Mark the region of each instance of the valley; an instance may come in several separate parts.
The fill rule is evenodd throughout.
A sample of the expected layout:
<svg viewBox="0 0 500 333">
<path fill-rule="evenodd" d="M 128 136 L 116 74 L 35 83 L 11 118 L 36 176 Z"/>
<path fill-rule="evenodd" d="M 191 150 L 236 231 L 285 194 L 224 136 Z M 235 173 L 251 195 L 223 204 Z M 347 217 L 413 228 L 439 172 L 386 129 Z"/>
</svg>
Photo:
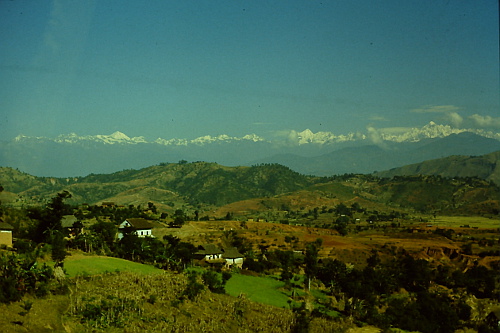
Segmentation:
<svg viewBox="0 0 500 333">
<path fill-rule="evenodd" d="M 2 222 L 12 226 L 15 250 L 2 246 L 0 279 L 8 292 L 2 294 L 2 310 L 13 320 L 0 322 L 7 332 L 47 329 L 70 332 L 92 330 L 121 331 L 126 320 L 129 331 L 149 330 L 220 331 L 327 332 L 396 331 L 395 326 L 410 331 L 439 332 L 487 332 L 486 318 L 496 311 L 500 282 L 496 273 L 500 267 L 500 189 L 492 180 L 469 176 L 452 178 L 440 175 L 396 174 L 388 178 L 362 174 L 347 174 L 328 177 L 306 176 L 279 164 L 263 164 L 250 167 L 228 167 L 214 163 L 178 161 L 139 169 L 69 178 L 36 177 L 10 168 L 0 168 Z M 129 218 L 144 221 L 154 237 L 139 237 L 133 231 L 117 240 L 116 233 L 120 224 Z M 224 253 L 236 253 L 244 258 L 240 266 L 225 265 L 226 259 L 200 259 L 199 254 L 208 244 Z M 47 301 L 56 304 L 44 320 L 40 310 Z M 76 224 L 62 228 L 62 216 L 74 216 Z M 425 316 L 426 307 L 436 307 L 438 316 Z M 411 311 L 414 321 L 401 321 Z M 221 322 L 219 310 L 229 314 Z M 65 267 L 67 277 L 59 267 Z"/>
</svg>

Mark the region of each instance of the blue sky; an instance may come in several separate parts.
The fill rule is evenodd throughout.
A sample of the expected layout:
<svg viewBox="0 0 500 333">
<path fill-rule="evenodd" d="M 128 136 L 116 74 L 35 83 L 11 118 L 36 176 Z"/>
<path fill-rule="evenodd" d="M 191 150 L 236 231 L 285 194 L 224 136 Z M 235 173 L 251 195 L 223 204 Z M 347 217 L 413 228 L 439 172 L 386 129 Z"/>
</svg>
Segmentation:
<svg viewBox="0 0 500 333">
<path fill-rule="evenodd" d="M 0 1 L 0 140 L 9 140 L 19 134 L 50 137 L 73 132 L 82 135 L 110 134 L 119 130 L 130 136 L 144 136 L 148 139 L 193 138 L 205 135 L 227 134 L 237 136 L 253 133 L 267 138 L 287 130 L 329 131 L 338 134 L 365 132 L 366 128 L 421 127 L 430 121 L 460 127 L 472 127 L 500 131 L 498 2 L 494 0 L 412 1 L 389 0 L 329 1 L 93 1 Z"/>
</svg>

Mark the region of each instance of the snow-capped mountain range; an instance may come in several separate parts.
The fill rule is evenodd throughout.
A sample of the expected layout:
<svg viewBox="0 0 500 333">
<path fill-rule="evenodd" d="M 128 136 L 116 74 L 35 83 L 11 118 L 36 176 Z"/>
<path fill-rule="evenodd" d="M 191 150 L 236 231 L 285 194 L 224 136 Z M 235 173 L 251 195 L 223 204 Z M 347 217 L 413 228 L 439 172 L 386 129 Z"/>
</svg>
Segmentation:
<svg viewBox="0 0 500 333">
<path fill-rule="evenodd" d="M 32 137 L 23 135 L 19 135 L 14 138 L 14 142 L 45 142 L 68 143 L 72 144 L 86 142 L 93 142 L 107 144 L 134 144 L 153 143 L 166 146 L 177 146 L 202 145 L 219 142 L 236 142 L 240 141 L 245 142 L 280 142 L 299 145 L 310 144 L 333 144 L 338 143 L 370 140 L 374 141 L 374 137 L 380 140 L 392 142 L 416 142 L 423 139 L 442 138 L 454 134 L 469 132 L 485 137 L 500 140 L 500 133 L 475 129 L 461 129 L 453 128 L 448 125 L 441 125 L 431 122 L 420 128 L 380 129 L 368 128 L 368 134 L 356 133 L 351 133 L 344 135 L 336 135 L 330 132 L 326 132 L 320 131 L 315 133 L 308 129 L 301 132 L 291 131 L 285 136 L 271 140 L 266 139 L 255 134 L 248 134 L 241 137 L 236 137 L 223 134 L 216 136 L 207 135 L 193 139 L 182 139 L 176 138 L 168 139 L 158 138 L 153 141 L 148 141 L 142 136 L 134 137 L 130 137 L 119 131 L 117 131 L 109 135 L 90 135 L 80 136 L 75 133 L 65 134 L 61 134 L 55 138 L 39 137 Z"/>
<path fill-rule="evenodd" d="M 0 166 L 13 167 L 37 176 L 65 177 L 84 176 L 90 173 L 110 173 L 125 169 L 137 169 L 161 163 L 174 163 L 182 160 L 216 162 L 226 166 L 249 165 L 264 163 L 279 163 L 301 173 L 324 176 L 347 173 L 370 173 L 452 155 L 481 155 L 500 150 L 500 133 L 474 129 L 458 129 L 432 122 L 420 128 L 392 128 L 382 129 L 368 128 L 366 133 L 355 133 L 336 135 L 330 132 L 314 132 L 310 130 L 281 132 L 272 139 L 264 138 L 254 134 L 237 137 L 226 135 L 212 136 L 208 135 L 192 139 L 158 139 L 149 141 L 144 137 L 130 137 L 118 131 L 110 135 L 94 135 L 80 136 L 75 133 L 60 135 L 55 138 L 35 137 L 20 135 L 8 142 L 0 142 Z"/>
</svg>

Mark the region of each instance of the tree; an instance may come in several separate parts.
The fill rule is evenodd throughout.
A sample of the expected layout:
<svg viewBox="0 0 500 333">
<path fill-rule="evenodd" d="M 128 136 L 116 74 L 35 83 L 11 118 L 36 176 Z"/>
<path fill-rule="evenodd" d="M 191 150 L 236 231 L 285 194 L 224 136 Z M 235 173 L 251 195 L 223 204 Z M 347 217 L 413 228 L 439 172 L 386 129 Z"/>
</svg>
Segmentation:
<svg viewBox="0 0 500 333">
<path fill-rule="evenodd" d="M 113 223 L 105 222 L 101 222 L 103 221 L 93 224 L 89 229 L 92 231 L 98 236 L 101 242 L 101 248 L 103 248 L 105 244 L 106 245 L 111 249 L 113 248 L 117 229 L 115 225 Z"/>
<path fill-rule="evenodd" d="M 157 214 L 157 209 L 154 203 L 152 202 L 148 202 L 148 209 L 152 211 L 155 214 Z"/>
<path fill-rule="evenodd" d="M 231 274 L 227 272 L 223 272 L 222 274 L 215 271 L 209 270 L 208 270 L 202 273 L 202 279 L 203 281 L 211 292 L 218 293 L 222 294 L 225 293 L 225 285 L 227 281 L 231 276 Z"/>
<path fill-rule="evenodd" d="M 368 267 L 374 268 L 380 264 L 381 263 L 381 259 L 380 259 L 376 250 L 374 249 L 373 248 L 371 252 L 372 254 L 367 260 Z"/>
<path fill-rule="evenodd" d="M 170 228 L 171 227 L 175 227 L 180 228 L 185 222 L 185 215 L 183 210 L 179 209 L 177 209 L 174 213 L 173 217 L 174 219 L 173 221 L 169 223 Z"/>
<path fill-rule="evenodd" d="M 306 251 L 304 260 L 305 264 L 305 272 L 307 283 L 307 289 L 310 290 L 311 279 L 315 277 L 318 271 L 318 256 L 319 248 L 321 245 L 320 238 L 319 240 L 306 244 Z"/>
<path fill-rule="evenodd" d="M 32 239 L 38 242 L 45 242 L 51 244 L 52 248 L 52 258 L 55 262 L 55 266 L 62 266 L 66 255 L 66 243 L 61 222 L 63 216 L 72 213 L 71 207 L 63 202 L 72 196 L 68 191 L 63 191 L 52 198 L 50 202 L 45 209 L 34 208 L 29 210 L 28 215 L 31 218 L 37 221 L 32 233 L 31 232 Z"/>
<path fill-rule="evenodd" d="M 71 198 L 71 194 L 67 191 L 62 192 L 57 194 L 57 196 L 52 198 L 50 202 L 45 209 L 35 208 L 28 209 L 28 217 L 29 217 L 37 222 L 31 233 L 31 238 L 39 243 L 44 242 L 50 243 L 54 234 L 58 232 L 62 232 L 62 228 L 61 221 L 64 215 L 67 215 L 72 213 L 70 206 L 64 203 L 64 200 Z"/>
<path fill-rule="evenodd" d="M 410 255 L 405 255 L 397 262 L 399 262 L 398 266 L 401 268 L 400 275 L 400 282 L 403 287 L 409 291 L 423 291 L 427 290 L 429 286 L 432 279 L 432 271 L 427 261 L 423 259 L 415 259 Z"/>
<path fill-rule="evenodd" d="M 189 300 L 193 301 L 204 289 L 204 285 L 198 282 L 198 275 L 196 271 L 188 271 L 186 275 L 188 281 L 185 289 L 181 296 L 181 300 L 187 297 Z"/>
<path fill-rule="evenodd" d="M 332 260 L 326 260 L 322 266 L 318 268 L 317 276 L 322 282 L 325 286 L 330 287 L 332 291 L 339 291 L 344 282 L 348 277 L 348 269 L 345 263 L 342 262 L 337 259 Z"/>
<path fill-rule="evenodd" d="M 66 242 L 62 233 L 58 231 L 52 235 L 51 244 L 52 247 L 51 254 L 52 259 L 55 263 L 55 267 L 60 266 L 62 267 L 67 254 L 66 249 Z"/>
<path fill-rule="evenodd" d="M 134 261 L 138 255 L 140 255 L 143 249 L 141 245 L 141 240 L 135 233 L 131 232 L 126 232 L 118 244 L 118 252 L 121 257 L 130 260 Z"/>
<path fill-rule="evenodd" d="M 351 209 L 344 204 L 345 203 L 339 203 L 335 208 L 335 212 L 339 215 L 353 216 L 352 215 Z"/>
</svg>

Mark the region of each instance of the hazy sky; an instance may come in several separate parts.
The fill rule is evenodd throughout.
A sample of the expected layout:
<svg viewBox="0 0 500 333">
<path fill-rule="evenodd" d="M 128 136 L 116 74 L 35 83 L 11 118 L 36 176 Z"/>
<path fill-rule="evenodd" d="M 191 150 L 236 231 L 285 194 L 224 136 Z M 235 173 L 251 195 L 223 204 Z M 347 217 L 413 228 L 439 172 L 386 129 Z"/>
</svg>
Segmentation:
<svg viewBox="0 0 500 333">
<path fill-rule="evenodd" d="M 425 0 L 249 1 L 166 1 L 55 1 L 12 1 L 0 0 L 0 140 L 9 140 L 19 134 L 50 137 L 75 132 L 80 135 L 110 134 L 118 130 L 130 136 L 144 136 L 148 139 L 193 138 L 205 135 L 227 134 L 235 137 L 253 133 L 267 137 L 286 130 L 330 131 L 334 133 L 365 132 L 367 127 L 421 127 L 430 121 L 462 127 L 482 127 L 496 131 L 500 129 L 498 0 Z"/>
</svg>

